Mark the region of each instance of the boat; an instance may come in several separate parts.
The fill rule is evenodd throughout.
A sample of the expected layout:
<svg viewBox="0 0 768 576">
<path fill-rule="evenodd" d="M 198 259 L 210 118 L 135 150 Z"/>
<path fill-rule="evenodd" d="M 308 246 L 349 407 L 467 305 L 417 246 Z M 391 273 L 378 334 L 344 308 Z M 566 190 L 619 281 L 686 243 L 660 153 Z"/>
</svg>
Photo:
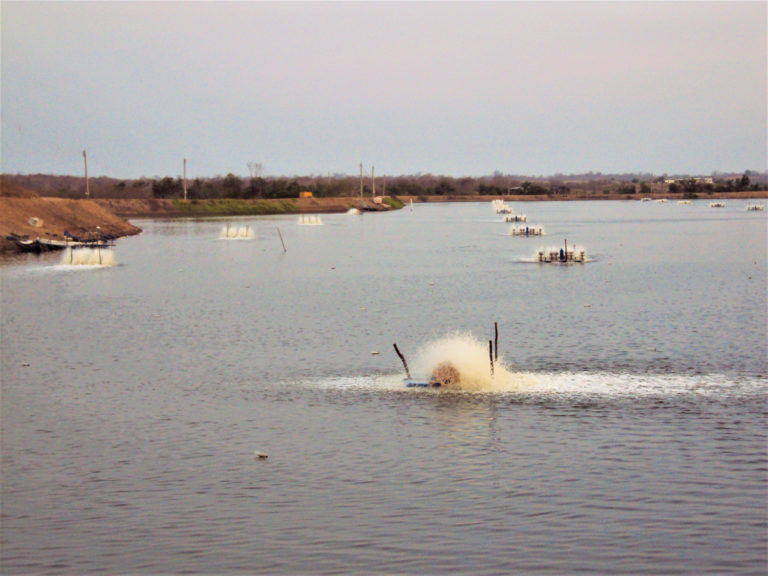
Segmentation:
<svg viewBox="0 0 768 576">
<path fill-rule="evenodd" d="M 724 208 L 726 205 L 726 203 L 724 202 L 711 202 L 710 205 L 711 208 Z"/>
<path fill-rule="evenodd" d="M 107 235 L 92 239 L 84 239 L 72 236 L 65 230 L 64 239 L 40 237 L 30 238 L 29 235 L 19 235 L 12 233 L 6 236 L 7 240 L 14 242 L 21 251 L 38 253 L 42 252 L 62 250 L 68 248 L 106 248 L 114 245 L 114 237 Z"/>
<path fill-rule="evenodd" d="M 747 212 L 748 211 L 764 211 L 765 208 L 764 205 L 752 204 L 746 207 Z"/>
<path fill-rule="evenodd" d="M 679 200 L 677 203 L 677 204 L 682 205 L 690 205 L 691 203 L 691 201 L 689 200 Z"/>
<path fill-rule="evenodd" d="M 527 216 L 525 215 L 521 215 L 509 214 L 504 217 L 504 222 L 510 223 L 519 222 L 527 222 Z"/>
<path fill-rule="evenodd" d="M 562 264 L 575 263 L 582 263 L 586 262 L 585 250 L 582 250 L 577 252 L 574 247 L 569 250 L 566 239 L 564 243 L 564 248 L 546 251 L 541 249 L 538 253 L 538 262 L 543 263 L 558 263 Z"/>
</svg>

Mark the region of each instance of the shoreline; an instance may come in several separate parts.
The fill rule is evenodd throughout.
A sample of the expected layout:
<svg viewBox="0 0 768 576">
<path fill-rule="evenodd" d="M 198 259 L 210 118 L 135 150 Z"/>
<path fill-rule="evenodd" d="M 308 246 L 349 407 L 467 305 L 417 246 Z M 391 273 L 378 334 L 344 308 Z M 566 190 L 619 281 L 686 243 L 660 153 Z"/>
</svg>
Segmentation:
<svg viewBox="0 0 768 576">
<path fill-rule="evenodd" d="M 36 238 L 61 239 L 66 231 L 73 235 L 89 237 L 100 234 L 109 235 L 116 238 L 139 234 L 143 230 L 127 221 L 132 218 L 193 218 L 255 216 L 276 214 L 341 213 L 354 209 L 370 212 L 381 212 L 401 209 L 404 204 L 459 202 L 490 202 L 497 199 L 515 203 L 559 201 L 639 201 L 643 198 L 677 200 L 691 200 L 768 199 L 766 191 L 743 191 L 724 194 L 700 194 L 696 199 L 687 197 L 684 193 L 668 194 L 602 194 L 462 196 L 458 195 L 385 197 L 375 202 L 372 198 L 346 197 L 335 197 L 288 199 L 220 199 L 198 200 L 109 198 L 85 200 L 43 197 L 27 190 L 9 190 L 5 186 L 0 199 L 0 252 L 13 252 L 19 250 L 18 246 L 6 237 L 11 234 Z"/>
<path fill-rule="evenodd" d="M 400 208 L 383 203 L 376 203 L 369 197 L 362 200 L 358 197 L 323 197 L 319 198 L 285 199 L 208 199 L 204 200 L 148 199 L 98 199 L 92 200 L 122 218 L 148 218 L 253 216 L 275 214 L 339 213 L 355 208 L 365 211 L 387 211 Z M 415 203 L 475 202 L 489 202 L 498 199 L 508 202 L 581 201 L 639 201 L 646 196 L 653 200 L 666 198 L 671 201 L 688 200 L 768 199 L 768 193 L 764 191 L 741 191 L 724 194 L 699 194 L 697 198 L 688 198 L 684 193 L 664 194 L 660 193 L 644 194 L 599 194 L 591 193 L 560 195 L 471 195 L 467 196 L 459 195 L 431 196 L 402 195 L 396 197 L 400 203 L 408 204 L 411 200 Z"/>
</svg>

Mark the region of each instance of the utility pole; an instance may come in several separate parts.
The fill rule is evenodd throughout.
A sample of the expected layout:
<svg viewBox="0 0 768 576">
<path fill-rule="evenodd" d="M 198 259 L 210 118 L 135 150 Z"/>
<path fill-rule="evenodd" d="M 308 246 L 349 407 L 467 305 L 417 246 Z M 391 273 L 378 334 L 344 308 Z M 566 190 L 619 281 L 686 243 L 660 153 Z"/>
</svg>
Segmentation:
<svg viewBox="0 0 768 576">
<path fill-rule="evenodd" d="M 363 199 L 363 165 L 361 161 L 360 166 L 360 196 L 361 202 Z"/>
<path fill-rule="evenodd" d="M 187 161 L 185 157 L 183 160 L 183 187 L 184 201 L 188 200 L 187 199 L 187 190 L 186 169 L 186 163 Z"/>
<path fill-rule="evenodd" d="M 375 183 L 374 168 L 372 165 L 371 175 L 372 173 L 372 197 L 375 198 Z"/>
<path fill-rule="evenodd" d="M 86 152 L 87 151 L 83 150 L 83 155 L 85 171 L 85 178 L 86 192 L 85 190 L 86 199 L 89 199 L 90 196 L 89 189 L 88 173 L 87 168 L 87 157 Z"/>
</svg>

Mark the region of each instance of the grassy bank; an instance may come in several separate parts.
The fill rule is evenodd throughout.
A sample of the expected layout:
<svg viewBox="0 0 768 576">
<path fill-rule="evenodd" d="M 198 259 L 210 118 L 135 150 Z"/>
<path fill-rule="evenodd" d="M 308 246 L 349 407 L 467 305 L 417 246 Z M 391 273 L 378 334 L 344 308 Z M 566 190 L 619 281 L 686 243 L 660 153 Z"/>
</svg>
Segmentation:
<svg viewBox="0 0 768 576">
<path fill-rule="evenodd" d="M 189 201 L 177 200 L 172 200 L 172 205 L 175 211 L 182 215 L 197 216 L 231 216 L 240 215 L 245 216 L 258 215 L 288 214 L 297 212 L 297 206 L 293 200 L 285 199 L 275 201 L 257 200 L 223 199 L 194 199 Z"/>
</svg>

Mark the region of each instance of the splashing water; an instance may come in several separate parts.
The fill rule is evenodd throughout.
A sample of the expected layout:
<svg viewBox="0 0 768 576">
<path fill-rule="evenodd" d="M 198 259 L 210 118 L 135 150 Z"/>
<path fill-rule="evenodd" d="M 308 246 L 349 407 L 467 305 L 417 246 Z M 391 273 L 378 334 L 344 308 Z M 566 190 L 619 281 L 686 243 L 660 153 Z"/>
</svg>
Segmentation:
<svg viewBox="0 0 768 576">
<path fill-rule="evenodd" d="M 297 224 L 302 225 L 322 225 L 323 223 L 321 217 L 318 215 L 306 215 L 302 214 L 297 221 Z"/>
<path fill-rule="evenodd" d="M 254 238 L 254 230 L 249 226 L 232 226 L 228 225 L 222 229 L 220 236 L 221 239 L 250 239 Z"/>
<path fill-rule="evenodd" d="M 429 376 L 440 364 L 450 363 L 460 375 L 457 382 L 450 384 L 445 388 L 468 391 L 501 392 L 521 391 L 535 385 L 536 379 L 531 375 L 512 371 L 505 365 L 503 355 L 494 360 L 492 374 L 489 348 L 488 344 L 476 340 L 470 333 L 455 333 L 429 343 L 419 352 L 413 364 L 414 373 Z"/>
<path fill-rule="evenodd" d="M 78 248 L 66 250 L 62 256 L 60 263 L 61 265 L 72 266 L 115 266 L 114 252 L 110 249 L 100 248 Z"/>
</svg>

